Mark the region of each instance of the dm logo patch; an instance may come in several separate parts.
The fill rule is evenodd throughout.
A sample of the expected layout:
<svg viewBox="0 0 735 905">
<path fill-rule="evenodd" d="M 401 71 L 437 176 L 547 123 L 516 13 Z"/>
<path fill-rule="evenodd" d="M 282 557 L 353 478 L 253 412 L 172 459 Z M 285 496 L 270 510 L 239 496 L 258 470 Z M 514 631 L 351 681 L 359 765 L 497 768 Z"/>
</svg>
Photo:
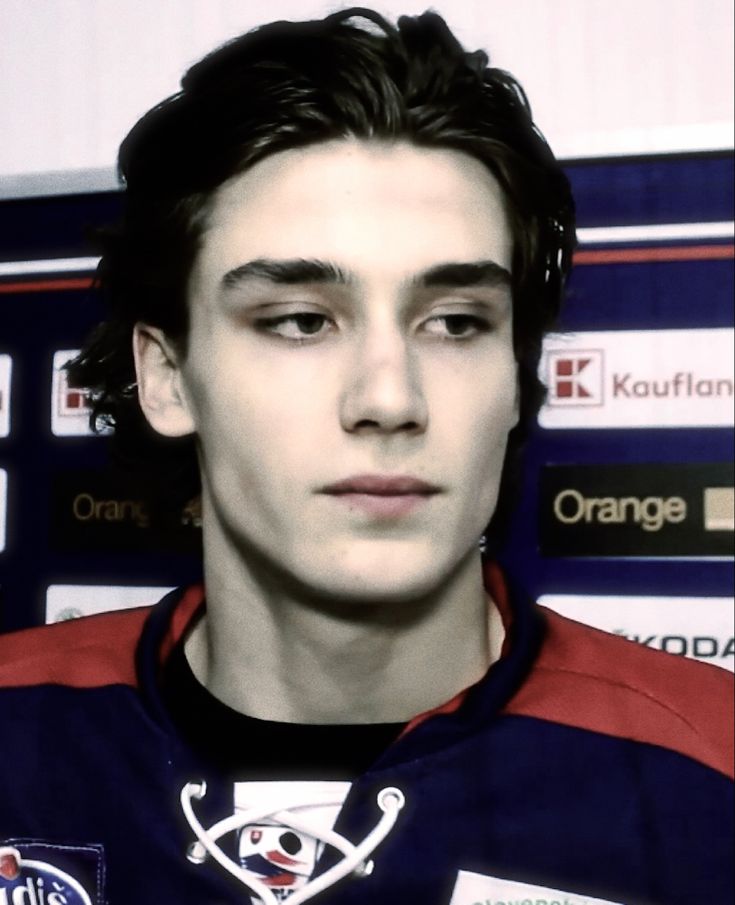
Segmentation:
<svg viewBox="0 0 735 905">
<path fill-rule="evenodd" d="M 0 844 L 0 905 L 103 905 L 103 874 L 101 846 L 75 846 L 19 840 L 10 840 L 8 844 Z"/>
</svg>

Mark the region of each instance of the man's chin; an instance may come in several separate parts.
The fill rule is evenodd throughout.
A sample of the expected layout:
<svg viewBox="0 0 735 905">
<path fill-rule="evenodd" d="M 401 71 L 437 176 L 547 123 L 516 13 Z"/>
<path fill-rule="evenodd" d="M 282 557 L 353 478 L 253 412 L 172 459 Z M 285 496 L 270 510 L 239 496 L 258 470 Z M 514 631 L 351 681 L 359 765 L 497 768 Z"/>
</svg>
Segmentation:
<svg viewBox="0 0 735 905">
<path fill-rule="evenodd" d="M 447 556 L 445 551 L 415 551 L 413 556 L 407 555 L 392 557 L 360 556 L 353 550 L 349 560 L 338 563 L 334 561 L 323 569 L 315 570 L 313 561 L 302 578 L 312 589 L 316 596 L 324 601 L 353 607 L 366 606 L 398 606 L 427 602 L 439 595 L 463 564 L 467 564 L 467 557 L 455 558 Z M 479 563 L 479 550 L 476 555 Z"/>
</svg>

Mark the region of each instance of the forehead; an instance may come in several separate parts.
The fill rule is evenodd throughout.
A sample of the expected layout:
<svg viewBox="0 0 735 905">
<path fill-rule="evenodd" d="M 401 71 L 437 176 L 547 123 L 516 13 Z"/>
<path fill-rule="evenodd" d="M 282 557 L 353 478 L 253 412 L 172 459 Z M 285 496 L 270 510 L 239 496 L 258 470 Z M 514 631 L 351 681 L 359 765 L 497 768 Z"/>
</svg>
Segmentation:
<svg viewBox="0 0 735 905">
<path fill-rule="evenodd" d="M 386 144 L 375 141 L 340 140 L 274 154 L 220 186 L 213 199 L 194 272 L 194 282 L 209 281 L 248 260 L 263 258 L 308 258 L 332 261 L 363 279 L 398 279 L 445 261 L 493 260 L 510 270 L 512 243 L 502 190 L 486 167 L 470 155 L 449 149 L 421 148 L 405 143 Z"/>
</svg>

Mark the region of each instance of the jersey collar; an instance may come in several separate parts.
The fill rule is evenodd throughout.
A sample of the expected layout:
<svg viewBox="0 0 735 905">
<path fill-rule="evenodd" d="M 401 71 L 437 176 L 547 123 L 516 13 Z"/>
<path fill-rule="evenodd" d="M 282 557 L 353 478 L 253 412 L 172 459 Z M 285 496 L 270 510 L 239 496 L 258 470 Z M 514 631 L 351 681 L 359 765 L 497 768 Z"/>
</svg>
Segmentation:
<svg viewBox="0 0 735 905">
<path fill-rule="evenodd" d="M 463 735 L 476 733 L 477 722 L 489 719 L 505 706 L 525 679 L 535 660 L 544 635 L 544 622 L 540 610 L 529 600 L 512 593 L 502 569 L 494 562 L 485 562 L 483 574 L 486 589 L 500 612 L 506 634 L 501 658 L 493 664 L 481 680 L 438 707 L 418 715 L 411 720 L 399 739 L 379 761 L 390 760 L 399 753 L 401 760 L 411 757 L 414 747 L 424 755 L 429 749 L 440 748 L 460 740 Z M 137 652 L 137 668 L 141 692 L 159 721 L 170 727 L 170 721 L 160 693 L 161 667 L 176 644 L 204 613 L 206 604 L 204 586 L 197 584 L 169 593 L 153 608 L 142 633 Z"/>
</svg>

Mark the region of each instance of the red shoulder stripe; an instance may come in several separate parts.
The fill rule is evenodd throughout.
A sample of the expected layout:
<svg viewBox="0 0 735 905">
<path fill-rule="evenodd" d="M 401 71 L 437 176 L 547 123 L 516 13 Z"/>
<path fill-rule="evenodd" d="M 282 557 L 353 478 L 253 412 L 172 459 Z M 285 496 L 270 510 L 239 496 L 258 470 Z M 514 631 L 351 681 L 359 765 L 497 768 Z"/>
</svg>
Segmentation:
<svg viewBox="0 0 735 905">
<path fill-rule="evenodd" d="M 146 607 L 106 613 L 15 632 L 0 636 L 0 687 L 23 687 L 49 683 L 81 688 L 98 687 L 111 684 L 136 685 L 135 649 L 150 608 Z"/>
<path fill-rule="evenodd" d="M 640 646 L 635 643 L 570 620 L 545 609 L 548 628 L 547 637 L 529 677 L 503 711 L 508 714 L 531 716 L 613 736 L 661 746 L 690 757 L 728 776 L 733 776 L 735 747 L 733 736 L 733 676 L 725 670 Z"/>
<path fill-rule="evenodd" d="M 142 630 L 151 608 L 145 607 L 106 613 L 7 634 L 0 637 L 0 687 L 23 687 L 41 684 L 58 684 L 80 688 L 90 688 L 113 684 L 137 685 L 135 653 Z M 181 637 L 205 597 L 202 585 L 194 585 L 185 591 L 175 608 L 160 650 L 161 660 L 165 660 L 176 641 Z"/>
</svg>

